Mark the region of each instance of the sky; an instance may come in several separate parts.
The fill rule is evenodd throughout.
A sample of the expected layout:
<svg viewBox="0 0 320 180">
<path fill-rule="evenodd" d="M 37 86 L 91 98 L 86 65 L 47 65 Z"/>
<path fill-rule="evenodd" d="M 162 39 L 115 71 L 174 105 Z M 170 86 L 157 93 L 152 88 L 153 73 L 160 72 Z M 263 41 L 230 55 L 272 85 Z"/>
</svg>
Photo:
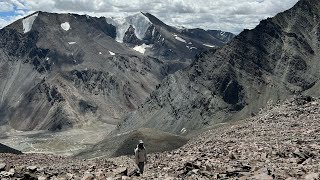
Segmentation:
<svg viewBox="0 0 320 180">
<path fill-rule="evenodd" d="M 154 15 L 167 24 L 179 27 L 211 29 L 217 29 L 232 32 L 236 34 L 240 33 L 244 29 L 253 29 L 263 19 L 274 16 L 278 13 L 290 8 L 299 0 L 0 0 L 0 28 L 4 27 L 12 22 L 36 11 L 42 11 L 60 13 L 68 13 L 87 14 L 93 16 L 115 17 L 132 15 L 141 12 L 148 12 Z"/>
</svg>

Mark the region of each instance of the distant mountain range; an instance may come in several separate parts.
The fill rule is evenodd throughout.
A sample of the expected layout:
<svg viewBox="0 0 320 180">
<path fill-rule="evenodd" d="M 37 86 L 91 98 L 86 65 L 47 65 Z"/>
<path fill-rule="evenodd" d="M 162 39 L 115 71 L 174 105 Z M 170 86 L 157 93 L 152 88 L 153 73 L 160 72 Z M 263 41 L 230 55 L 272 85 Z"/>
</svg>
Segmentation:
<svg viewBox="0 0 320 180">
<path fill-rule="evenodd" d="M 6 131 L 11 128 L 22 131 L 43 130 L 55 131 L 85 127 L 102 124 L 109 124 L 112 129 L 131 112 L 136 110 L 156 87 L 166 76 L 186 67 L 193 63 L 194 57 L 206 51 L 216 49 L 226 44 L 235 36 L 231 33 L 213 30 L 191 29 L 180 29 L 169 26 L 149 13 L 141 13 L 121 19 L 117 18 L 93 17 L 85 15 L 48 13 L 39 11 L 15 22 L 0 30 L 0 123 Z"/>
</svg>

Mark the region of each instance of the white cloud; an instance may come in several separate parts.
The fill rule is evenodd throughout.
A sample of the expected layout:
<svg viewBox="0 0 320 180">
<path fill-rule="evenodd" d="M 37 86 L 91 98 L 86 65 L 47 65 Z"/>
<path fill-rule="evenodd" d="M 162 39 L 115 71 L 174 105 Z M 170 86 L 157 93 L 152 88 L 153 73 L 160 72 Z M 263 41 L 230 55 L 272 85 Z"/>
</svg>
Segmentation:
<svg viewBox="0 0 320 180">
<path fill-rule="evenodd" d="M 7 2 L 1 2 L 0 0 L 0 12 L 9 12 L 14 10 L 14 6 L 11 4 Z"/>
<path fill-rule="evenodd" d="M 250 29 L 257 25 L 260 20 L 270 17 L 293 6 L 298 0 L 217 0 L 213 1 L 203 0 L 138 0 L 133 1 L 123 0 L 39 0 L 7 0 L 22 9 L 26 8 L 31 11 L 36 11 L 38 10 L 52 12 L 68 12 L 93 15 L 94 16 L 127 16 L 141 11 L 151 13 L 166 23 L 170 25 L 190 27 L 200 27 L 206 29 L 219 29 L 237 33 L 246 28 Z"/>
<path fill-rule="evenodd" d="M 24 1 L 26 0 L 9 0 L 10 3 L 14 5 L 17 9 L 26 9 L 25 4 L 24 6 Z"/>
</svg>

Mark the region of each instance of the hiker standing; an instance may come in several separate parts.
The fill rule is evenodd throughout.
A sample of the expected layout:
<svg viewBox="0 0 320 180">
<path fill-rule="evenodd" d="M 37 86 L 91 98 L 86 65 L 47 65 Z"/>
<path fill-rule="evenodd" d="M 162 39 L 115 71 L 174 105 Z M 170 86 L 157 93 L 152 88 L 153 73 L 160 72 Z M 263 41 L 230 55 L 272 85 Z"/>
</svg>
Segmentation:
<svg viewBox="0 0 320 180">
<path fill-rule="evenodd" d="M 138 144 L 136 149 L 135 150 L 135 159 L 136 163 L 138 166 L 140 173 L 143 174 L 144 169 L 144 165 L 147 161 L 147 157 L 146 150 L 144 146 L 144 144 L 142 140 L 139 140 L 139 144 Z"/>
</svg>

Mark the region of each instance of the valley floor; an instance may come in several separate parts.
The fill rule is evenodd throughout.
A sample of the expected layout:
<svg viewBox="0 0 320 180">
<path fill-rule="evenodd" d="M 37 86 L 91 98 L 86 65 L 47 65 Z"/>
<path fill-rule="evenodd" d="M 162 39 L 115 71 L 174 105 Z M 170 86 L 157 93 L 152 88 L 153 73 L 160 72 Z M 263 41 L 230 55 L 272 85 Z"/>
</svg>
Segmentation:
<svg viewBox="0 0 320 180">
<path fill-rule="evenodd" d="M 115 125 L 105 124 L 99 124 L 95 125 L 88 125 L 88 127 L 82 128 L 69 129 L 64 131 L 59 132 L 39 131 L 25 131 L 27 132 L 11 130 L 7 132 L 3 132 L 0 142 L 1 143 L 8 145 L 13 148 L 18 149 L 26 153 L 37 153 L 54 154 L 67 156 L 71 156 L 76 154 L 82 151 L 87 148 L 89 148 L 105 138 L 115 127 Z"/>
<path fill-rule="evenodd" d="M 282 105 L 270 106 L 260 112 L 257 116 L 244 120 L 225 125 L 208 131 L 192 139 L 184 146 L 176 150 L 168 152 L 149 154 L 149 162 L 146 166 L 146 173 L 140 177 L 130 177 L 132 179 L 247 179 L 320 179 L 320 100 L 316 100 L 306 97 L 300 97 L 286 102 Z M 125 156 L 116 158 L 106 159 L 101 158 L 88 160 L 73 159 L 64 157 L 41 154 L 26 154 L 18 156 L 17 155 L 1 154 L 0 159 L 7 166 L 1 169 L 0 177 L 42 177 L 43 179 L 50 178 L 71 178 L 80 179 L 84 177 L 87 179 L 105 179 L 109 177 L 116 177 L 119 179 L 131 179 L 124 174 L 126 174 L 125 169 L 129 173 L 135 169 L 133 157 Z"/>
</svg>

